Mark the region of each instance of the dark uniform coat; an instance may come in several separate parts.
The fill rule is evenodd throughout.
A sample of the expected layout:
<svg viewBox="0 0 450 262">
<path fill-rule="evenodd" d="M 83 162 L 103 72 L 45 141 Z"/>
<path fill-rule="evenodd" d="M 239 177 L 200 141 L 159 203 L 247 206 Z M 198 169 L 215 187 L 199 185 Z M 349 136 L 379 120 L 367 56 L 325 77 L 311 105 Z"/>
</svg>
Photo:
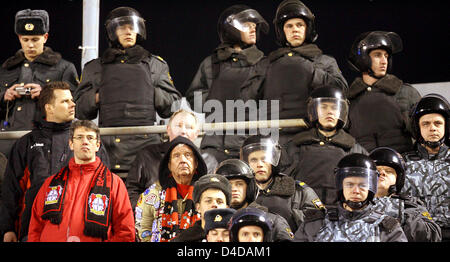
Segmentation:
<svg viewBox="0 0 450 262">
<path fill-rule="evenodd" d="M 313 128 L 296 135 L 288 144 L 287 154 L 291 157 L 291 166 L 287 172 L 296 180 L 303 181 L 314 190 L 325 205 L 335 205 L 337 200 L 335 181 L 334 169 L 341 158 L 348 154 L 355 153 L 368 154 L 366 150 L 357 143 L 353 137 L 340 128 L 334 136 L 328 138 L 321 134 L 317 128 Z"/>
<path fill-rule="evenodd" d="M 361 77 L 356 78 L 350 87 L 348 98 L 350 100 L 348 132 L 369 152 L 378 147 L 390 147 L 401 153 L 412 150 L 412 143 L 409 120 L 409 113 L 412 107 L 419 101 L 421 97 L 419 93 L 415 88 L 399 79 L 396 76 L 388 74 L 370 86 L 364 83 Z"/>
<path fill-rule="evenodd" d="M 154 125 L 157 112 L 161 118 L 168 118 L 172 114 L 171 107 L 175 101 L 181 99 L 181 95 L 175 88 L 171 79 L 167 63 L 161 58 L 151 54 L 139 45 L 124 50 L 113 48 L 109 48 L 103 53 L 102 57 L 87 63 L 83 71 L 81 82 L 75 93 L 76 107 L 76 118 L 93 120 L 99 112 L 99 127 L 127 126 L 141 126 Z M 136 153 L 147 145 L 161 142 L 160 135 L 130 135 L 102 136 L 102 141 L 110 155 L 111 166 L 112 170 L 123 170 L 128 171 L 135 158 Z M 95 103 L 95 93 L 99 93 L 100 103 Z"/>
<path fill-rule="evenodd" d="M 239 111 L 243 112 L 244 105 L 252 111 L 256 112 L 258 104 L 257 95 L 264 77 L 267 64 L 267 60 L 262 52 L 254 45 L 239 52 L 234 49 L 228 44 L 221 44 L 212 55 L 203 60 L 189 88 L 186 93 L 186 98 L 193 109 L 199 113 L 206 112 L 206 122 L 213 120 L 217 122 L 256 120 L 258 119 L 249 119 L 249 115 L 244 112 L 243 119 L 238 119 Z M 221 135 L 229 133 L 224 133 L 206 134 L 203 138 L 200 147 L 202 151 L 207 151 L 214 155 L 219 163 L 228 158 L 238 158 L 240 147 L 247 136 L 240 133 L 232 135 Z M 220 108 L 214 108 L 214 104 L 205 107 L 208 101 L 219 101 L 224 111 L 214 112 Z M 234 104 L 236 108 L 231 108 L 227 107 L 227 100 L 236 103 L 236 100 L 241 100 L 242 104 Z M 221 117 L 222 121 L 215 119 L 209 119 L 209 117 Z M 197 94 L 194 92 L 200 92 L 201 97 Z"/>
<path fill-rule="evenodd" d="M 348 88 L 347 83 L 340 70 L 336 61 L 333 57 L 323 54 L 321 50 L 314 44 L 307 44 L 294 48 L 286 47 L 280 48 L 272 52 L 269 56 L 269 65 L 264 83 L 262 89 L 261 99 L 268 100 L 268 116 L 274 115 L 280 119 L 285 119 L 306 118 L 307 114 L 307 100 L 312 90 L 323 85 L 331 85 L 342 89 L 345 93 Z M 301 130 L 301 128 L 282 128 L 280 136 L 280 145 L 284 146 L 289 140 L 293 136 Z M 279 100 L 279 108 L 272 108 L 270 100 Z"/>
</svg>

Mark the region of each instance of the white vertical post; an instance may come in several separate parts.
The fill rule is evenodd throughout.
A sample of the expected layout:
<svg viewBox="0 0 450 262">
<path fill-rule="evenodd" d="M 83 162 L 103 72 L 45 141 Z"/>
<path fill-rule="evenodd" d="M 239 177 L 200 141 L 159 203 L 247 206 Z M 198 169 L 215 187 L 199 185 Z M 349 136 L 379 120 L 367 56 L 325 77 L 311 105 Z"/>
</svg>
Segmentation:
<svg viewBox="0 0 450 262">
<path fill-rule="evenodd" d="M 99 9 L 100 0 L 83 0 L 83 11 L 82 46 L 78 47 L 82 50 L 81 69 L 83 69 L 85 64 L 93 59 L 98 58 L 99 29 Z"/>
</svg>

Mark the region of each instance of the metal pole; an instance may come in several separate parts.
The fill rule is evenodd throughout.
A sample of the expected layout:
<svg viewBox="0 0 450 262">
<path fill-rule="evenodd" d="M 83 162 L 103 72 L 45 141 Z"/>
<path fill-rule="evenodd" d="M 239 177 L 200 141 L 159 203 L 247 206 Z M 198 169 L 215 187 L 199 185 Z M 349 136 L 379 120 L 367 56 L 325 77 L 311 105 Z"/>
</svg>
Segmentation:
<svg viewBox="0 0 450 262">
<path fill-rule="evenodd" d="M 78 46 L 82 51 L 81 66 L 82 71 L 85 64 L 93 59 L 98 58 L 99 29 L 99 9 L 100 0 L 83 0 L 83 27 L 82 46 Z"/>
<path fill-rule="evenodd" d="M 282 120 L 246 121 L 238 122 L 210 123 L 204 123 L 201 128 L 202 132 L 209 131 L 234 130 L 251 129 L 274 128 L 301 127 L 307 126 L 303 119 L 284 119 Z M 167 126 L 165 125 L 156 125 L 154 126 L 144 126 L 122 127 L 106 127 L 100 128 L 100 135 L 135 135 L 140 134 L 161 133 L 165 133 Z M 17 139 L 30 132 L 29 130 L 27 131 L 12 131 L 0 132 L 0 140 Z"/>
</svg>

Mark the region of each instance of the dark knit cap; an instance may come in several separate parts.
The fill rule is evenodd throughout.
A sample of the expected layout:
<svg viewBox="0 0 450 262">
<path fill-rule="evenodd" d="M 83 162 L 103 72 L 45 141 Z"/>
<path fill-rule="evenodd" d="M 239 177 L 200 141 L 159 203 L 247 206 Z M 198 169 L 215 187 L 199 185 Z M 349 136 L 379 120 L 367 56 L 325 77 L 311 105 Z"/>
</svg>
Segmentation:
<svg viewBox="0 0 450 262">
<path fill-rule="evenodd" d="M 229 205 L 231 201 L 231 185 L 227 178 L 221 175 L 215 174 L 208 174 L 203 176 L 196 181 L 194 185 L 193 196 L 194 203 L 199 203 L 201 194 L 206 190 L 211 188 L 215 188 L 221 190 L 225 195 L 227 203 L 225 204 Z"/>
</svg>

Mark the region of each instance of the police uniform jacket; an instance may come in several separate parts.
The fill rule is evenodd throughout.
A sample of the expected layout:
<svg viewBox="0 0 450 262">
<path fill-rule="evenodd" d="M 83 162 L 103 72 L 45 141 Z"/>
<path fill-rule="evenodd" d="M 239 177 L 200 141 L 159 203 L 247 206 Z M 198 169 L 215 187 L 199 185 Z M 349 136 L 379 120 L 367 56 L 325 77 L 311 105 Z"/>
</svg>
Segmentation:
<svg viewBox="0 0 450 262">
<path fill-rule="evenodd" d="M 393 195 L 374 199 L 375 204 L 373 209 L 397 219 L 400 223 L 405 234 L 409 242 L 441 242 L 442 237 L 440 228 L 432 218 L 424 205 L 425 204 L 416 197 Z"/>
<path fill-rule="evenodd" d="M 298 242 L 407 242 L 407 239 L 398 221 L 387 215 L 373 210 L 371 203 L 360 210 L 349 211 L 345 209 L 339 204 L 337 208 L 327 209 L 327 211 L 319 210 L 321 211 L 313 210 L 307 212 L 305 222 L 295 234 L 295 241 Z"/>
<path fill-rule="evenodd" d="M 200 65 L 196 74 L 189 88 L 186 93 L 186 99 L 195 111 L 201 113 L 205 112 L 207 122 L 209 115 L 217 109 L 213 109 L 203 108 L 206 102 L 212 100 L 219 101 L 223 107 L 222 121 L 214 119 L 217 122 L 225 122 L 227 121 L 234 122 L 227 119 L 226 112 L 230 116 L 234 116 L 234 121 L 238 121 L 236 109 L 226 108 L 226 100 L 236 101 L 240 100 L 244 103 L 252 103 L 257 106 L 257 95 L 264 77 L 267 64 L 267 60 L 263 53 L 254 45 L 239 52 L 234 49 L 228 44 L 221 44 L 216 49 L 213 54 L 204 59 Z M 211 135 L 207 133 L 203 138 L 200 146 L 202 150 L 209 148 L 213 148 L 226 155 L 224 158 L 238 157 L 240 147 L 245 139 L 246 135 L 222 135 L 218 134 Z M 249 120 L 247 113 L 244 119 L 239 119 L 239 121 Z M 225 160 L 220 157 L 216 156 L 218 162 Z M 235 106 L 237 108 L 243 108 L 243 104 Z M 257 110 L 255 106 L 249 110 Z M 195 93 L 200 92 L 201 96 Z"/>
<path fill-rule="evenodd" d="M 409 152 L 404 154 L 406 161 L 405 184 L 401 192 L 417 197 L 424 202 L 426 207 L 434 221 L 441 227 L 442 231 L 443 239 L 450 240 L 450 214 L 449 210 L 450 196 L 449 190 L 450 180 L 450 150 L 448 146 L 444 144 L 441 146 L 439 152 L 435 155 L 429 154 L 425 147 L 416 143 L 416 151 Z"/>
<path fill-rule="evenodd" d="M 13 146 L 6 169 L 4 181 L 2 185 L 2 203 L 0 213 L 0 230 L 4 233 L 10 231 L 16 232 L 19 241 L 27 236 L 31 213 L 31 209 L 36 195 L 46 178 L 56 173 L 63 167 L 67 165 L 73 154 L 69 147 L 69 129 L 72 122 L 60 123 L 48 122 L 42 119 L 41 121 L 35 123 L 35 128 L 29 133 L 17 140 Z M 107 155 L 103 147 L 97 154 L 108 167 L 109 162 Z"/>
<path fill-rule="evenodd" d="M 411 129 L 409 121 L 409 113 L 412 107 L 420 100 L 421 96 L 415 88 L 393 75 L 388 74 L 370 86 L 363 82 L 361 77 L 356 78 L 350 87 L 348 98 L 350 100 L 348 132 L 369 152 L 378 147 L 390 147 L 401 153 L 413 150 L 412 149 Z"/>
<path fill-rule="evenodd" d="M 323 54 L 321 50 L 314 44 L 305 44 L 296 48 L 286 47 L 280 48 L 269 54 L 269 65 L 264 83 L 262 89 L 262 97 L 259 99 L 268 100 L 279 100 L 279 108 L 272 108 L 270 102 L 268 102 L 269 111 L 268 116 L 273 115 L 282 119 L 307 118 L 307 100 L 312 90 L 323 85 L 331 85 L 340 88 L 346 93 L 348 87 L 347 83 L 340 70 L 336 61 L 333 57 Z M 283 128 L 281 131 L 280 144 L 285 145 L 292 136 L 300 130 L 299 128 Z"/>
<path fill-rule="evenodd" d="M 278 214 L 285 218 L 291 229 L 295 232 L 300 225 L 304 222 L 305 216 L 305 211 L 311 209 L 317 209 L 324 208 L 319 198 L 312 188 L 300 181 L 296 181 L 291 177 L 285 174 L 279 173 L 272 171 L 274 176 L 272 183 L 264 190 L 259 189 L 259 194 L 255 202 L 268 208 L 268 212 Z"/>
<path fill-rule="evenodd" d="M 169 67 L 163 59 L 150 53 L 138 44 L 124 50 L 113 48 L 109 48 L 98 58 L 86 64 L 82 74 L 81 82 L 75 92 L 76 108 L 76 118 L 93 120 L 99 112 L 99 127 L 127 126 L 141 126 L 154 125 L 157 112 L 161 118 L 168 118 L 172 114 L 171 105 L 177 100 L 181 99 L 181 95 L 174 86 L 169 73 Z M 159 135 L 120 135 L 118 136 L 102 136 L 102 141 L 110 154 L 111 168 L 115 170 L 129 170 L 131 164 L 134 160 L 136 153 L 147 145 L 161 142 Z M 95 93 L 99 93 L 99 104 L 95 103 Z"/>
<path fill-rule="evenodd" d="M 348 154 L 355 153 L 368 154 L 364 148 L 356 142 L 354 138 L 343 130 L 339 129 L 336 134 L 328 138 L 321 134 L 317 128 L 312 128 L 297 134 L 289 143 L 287 150 L 287 155 L 291 157 L 291 166 L 287 172 L 296 180 L 303 181 L 314 190 L 325 205 L 335 205 L 337 200 L 335 182 L 334 169 L 339 161 L 343 157 Z"/>
</svg>

